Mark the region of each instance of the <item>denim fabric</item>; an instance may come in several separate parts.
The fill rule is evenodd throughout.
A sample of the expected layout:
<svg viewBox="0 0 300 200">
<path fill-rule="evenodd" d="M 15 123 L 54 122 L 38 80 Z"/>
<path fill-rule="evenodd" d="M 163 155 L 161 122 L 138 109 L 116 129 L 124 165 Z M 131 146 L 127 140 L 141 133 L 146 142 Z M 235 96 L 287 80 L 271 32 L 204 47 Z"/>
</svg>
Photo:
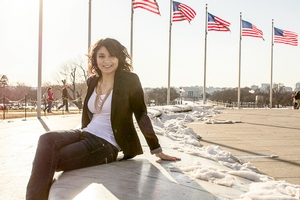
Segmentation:
<svg viewBox="0 0 300 200">
<path fill-rule="evenodd" d="M 47 106 L 45 108 L 46 111 L 50 112 L 52 109 L 52 104 L 53 102 L 52 101 L 48 101 L 47 104 Z"/>
<path fill-rule="evenodd" d="M 40 136 L 33 164 L 31 175 L 27 187 L 26 200 L 47 200 L 55 171 L 66 171 L 86 167 L 103 164 L 115 161 L 119 150 L 107 141 L 89 133 L 78 130 L 58 131 L 54 131 L 46 133 Z"/>
</svg>

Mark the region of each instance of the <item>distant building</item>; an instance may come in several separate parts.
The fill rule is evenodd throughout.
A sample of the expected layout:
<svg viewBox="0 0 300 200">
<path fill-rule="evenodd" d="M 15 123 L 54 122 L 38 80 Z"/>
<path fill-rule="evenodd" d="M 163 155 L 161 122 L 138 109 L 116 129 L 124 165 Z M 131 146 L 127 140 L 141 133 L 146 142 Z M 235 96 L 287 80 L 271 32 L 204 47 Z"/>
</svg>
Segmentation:
<svg viewBox="0 0 300 200">
<path fill-rule="evenodd" d="M 252 85 L 251 88 L 253 90 L 257 90 L 259 87 L 260 86 Z"/>
<path fill-rule="evenodd" d="M 180 87 L 185 91 L 180 93 L 180 91 L 178 87 L 178 91 L 181 95 L 181 97 L 182 97 L 186 100 L 196 100 L 196 99 L 198 100 L 202 95 L 203 91 L 203 87 L 195 86 L 192 86 L 188 87 Z"/>
<path fill-rule="evenodd" d="M 206 90 L 207 93 L 211 94 L 215 92 L 215 91 L 219 91 L 221 89 L 219 87 L 215 87 L 209 86 Z"/>
<path fill-rule="evenodd" d="M 292 87 L 284 87 L 284 91 L 287 92 L 292 92 L 293 91 Z"/>
<path fill-rule="evenodd" d="M 262 83 L 261 86 L 261 91 L 264 92 L 268 92 L 270 87 L 270 84 L 266 83 Z"/>
<path fill-rule="evenodd" d="M 213 87 L 211 86 L 207 88 L 206 92 L 210 94 L 212 94 L 217 91 L 224 91 L 229 89 L 233 89 L 232 88 L 226 87 L 221 88 L 219 87 Z"/>
<path fill-rule="evenodd" d="M 181 87 L 184 90 L 181 90 L 180 92 L 180 87 L 176 88 L 174 89 L 181 95 L 179 96 L 183 98 L 186 100 L 201 100 L 203 96 L 203 86 L 199 86 L 197 85 L 195 86 L 185 86 Z M 231 87 L 216 87 L 210 86 L 206 88 L 206 93 L 211 94 L 212 94 L 217 91 L 222 91 L 232 89 Z M 260 87 L 256 85 L 253 85 L 250 87 L 252 90 L 256 90 L 260 89 L 261 92 L 269 92 L 270 84 L 268 83 L 262 83 Z M 295 87 L 294 91 L 300 91 L 300 82 L 295 83 Z M 149 92 L 155 88 L 146 87 L 145 89 L 144 87 L 144 93 Z M 291 92 L 293 91 L 292 87 L 284 87 L 284 90 L 287 92 Z M 274 83 L 273 87 L 274 87 L 278 86 L 278 84 Z"/>
<path fill-rule="evenodd" d="M 300 82 L 298 82 L 295 84 L 295 88 L 294 91 L 300 91 Z"/>
</svg>

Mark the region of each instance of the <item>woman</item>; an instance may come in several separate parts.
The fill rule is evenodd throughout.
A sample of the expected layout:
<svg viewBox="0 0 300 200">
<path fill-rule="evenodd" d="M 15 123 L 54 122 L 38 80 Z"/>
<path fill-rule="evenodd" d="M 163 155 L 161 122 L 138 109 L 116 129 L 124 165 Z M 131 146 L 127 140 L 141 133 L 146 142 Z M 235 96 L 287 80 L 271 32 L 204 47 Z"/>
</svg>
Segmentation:
<svg viewBox="0 0 300 200">
<path fill-rule="evenodd" d="M 141 84 L 137 75 L 131 72 L 130 57 L 125 47 L 116 40 L 108 38 L 100 40 L 94 45 L 89 54 L 89 63 L 88 70 L 91 76 L 87 81 L 88 87 L 87 94 L 84 103 L 82 117 L 82 129 L 78 130 L 58 131 L 49 132 L 40 136 L 32 169 L 32 173 L 27 188 L 26 199 L 47 199 L 49 191 L 55 171 L 65 171 L 107 163 L 116 161 L 117 157 L 119 151 L 123 151 L 124 156 L 123 159 L 128 159 L 143 153 L 142 149 L 133 121 L 133 113 L 152 153 L 163 160 L 175 161 L 181 159 L 163 153 L 147 113 L 147 109 L 144 102 L 144 96 Z"/>
<path fill-rule="evenodd" d="M 47 97 L 46 101 L 47 99 L 47 106 L 44 110 L 45 113 L 46 109 L 48 113 L 52 113 L 52 104 L 54 100 L 53 95 L 52 89 L 50 86 L 47 90 L 48 99 Z"/>
</svg>

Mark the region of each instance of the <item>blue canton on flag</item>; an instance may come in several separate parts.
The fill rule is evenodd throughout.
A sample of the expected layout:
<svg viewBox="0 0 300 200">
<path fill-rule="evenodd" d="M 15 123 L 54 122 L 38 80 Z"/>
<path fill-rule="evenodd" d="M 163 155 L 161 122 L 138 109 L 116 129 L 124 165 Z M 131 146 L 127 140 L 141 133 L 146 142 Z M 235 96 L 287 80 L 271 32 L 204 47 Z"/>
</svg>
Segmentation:
<svg viewBox="0 0 300 200">
<path fill-rule="evenodd" d="M 242 20 L 242 36 L 246 36 L 255 37 L 262 38 L 264 40 L 263 36 L 263 32 L 254 25 L 249 22 L 248 22 L 244 20 Z"/>
<path fill-rule="evenodd" d="M 230 28 L 229 30 L 230 23 L 220 18 L 209 13 L 208 14 L 208 23 L 207 25 L 208 31 L 230 31 Z"/>
<path fill-rule="evenodd" d="M 287 44 L 295 46 L 298 46 L 298 34 L 290 31 L 284 30 L 274 27 L 274 43 L 280 43 Z"/>
<path fill-rule="evenodd" d="M 196 16 L 196 12 L 190 7 L 186 5 L 179 2 L 173 1 L 173 15 L 172 20 L 173 22 L 186 20 L 190 22 Z"/>
</svg>

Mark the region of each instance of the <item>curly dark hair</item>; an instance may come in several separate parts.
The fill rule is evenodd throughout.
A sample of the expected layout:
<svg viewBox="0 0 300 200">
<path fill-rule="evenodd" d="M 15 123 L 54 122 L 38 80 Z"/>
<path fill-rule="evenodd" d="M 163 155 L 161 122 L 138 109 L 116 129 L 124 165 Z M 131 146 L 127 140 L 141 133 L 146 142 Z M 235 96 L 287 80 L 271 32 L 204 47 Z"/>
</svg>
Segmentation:
<svg viewBox="0 0 300 200">
<path fill-rule="evenodd" d="M 108 38 L 104 39 L 101 39 L 96 42 L 92 47 L 90 50 L 89 54 L 87 55 L 89 59 L 88 66 L 88 71 L 91 76 L 97 76 L 101 78 L 102 74 L 96 63 L 96 54 L 99 49 L 104 46 L 108 51 L 110 54 L 116 56 L 118 60 L 119 64 L 117 70 L 120 71 L 126 71 L 131 72 L 133 69 L 131 63 L 130 65 L 131 60 L 131 56 L 128 53 L 126 48 L 118 41 L 114 39 Z"/>
</svg>

